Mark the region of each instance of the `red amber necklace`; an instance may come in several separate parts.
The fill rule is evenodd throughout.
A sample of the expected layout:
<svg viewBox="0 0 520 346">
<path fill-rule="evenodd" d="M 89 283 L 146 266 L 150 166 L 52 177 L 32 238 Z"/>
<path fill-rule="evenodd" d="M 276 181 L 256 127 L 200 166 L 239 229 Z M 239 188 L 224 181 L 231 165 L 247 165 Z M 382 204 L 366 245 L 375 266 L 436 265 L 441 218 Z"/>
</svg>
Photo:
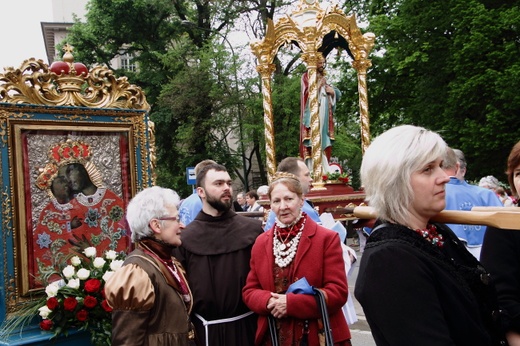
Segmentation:
<svg viewBox="0 0 520 346">
<path fill-rule="evenodd" d="M 416 232 L 433 245 L 435 245 L 441 248 L 443 247 L 444 243 L 442 234 L 439 234 L 435 225 L 429 223 L 425 229 L 415 229 L 415 233 Z"/>
</svg>

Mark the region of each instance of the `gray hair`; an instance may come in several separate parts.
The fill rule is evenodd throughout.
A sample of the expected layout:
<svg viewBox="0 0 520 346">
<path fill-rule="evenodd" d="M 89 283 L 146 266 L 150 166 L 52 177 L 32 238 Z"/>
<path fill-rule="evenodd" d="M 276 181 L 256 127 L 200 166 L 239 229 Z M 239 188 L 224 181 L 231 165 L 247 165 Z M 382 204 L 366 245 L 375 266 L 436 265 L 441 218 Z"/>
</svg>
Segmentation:
<svg viewBox="0 0 520 346">
<path fill-rule="evenodd" d="M 464 169 L 464 171 L 467 167 L 467 163 L 464 154 L 461 150 L 457 149 L 453 149 L 454 152 L 457 157 L 457 159 L 460 165 L 460 169 Z"/>
<path fill-rule="evenodd" d="M 447 146 L 443 139 L 436 133 L 417 126 L 403 125 L 391 129 L 378 136 L 368 148 L 363 157 L 360 174 L 366 194 L 366 200 L 382 220 L 405 224 L 409 221 L 409 208 L 414 198 L 411 182 L 411 174 L 429 163 L 445 156 Z"/>
<path fill-rule="evenodd" d="M 444 159 L 443 165 L 443 169 L 451 169 L 456 168 L 457 162 L 458 164 L 458 160 L 457 156 L 452 148 L 448 147 L 446 149 L 446 153 Z"/>
<path fill-rule="evenodd" d="M 498 179 L 491 175 L 484 177 L 479 181 L 479 186 L 482 187 L 490 189 L 494 189 L 493 190 L 499 187 L 500 183 L 499 183 Z"/>
<path fill-rule="evenodd" d="M 149 226 L 150 221 L 155 218 L 159 218 L 169 216 L 167 208 L 172 207 L 177 207 L 179 203 L 180 199 L 177 193 L 173 190 L 157 186 L 153 186 L 145 189 L 135 195 L 129 203 L 126 209 L 126 218 L 131 231 L 131 236 L 132 242 L 136 242 L 144 238 L 152 236 L 153 232 Z"/>
</svg>

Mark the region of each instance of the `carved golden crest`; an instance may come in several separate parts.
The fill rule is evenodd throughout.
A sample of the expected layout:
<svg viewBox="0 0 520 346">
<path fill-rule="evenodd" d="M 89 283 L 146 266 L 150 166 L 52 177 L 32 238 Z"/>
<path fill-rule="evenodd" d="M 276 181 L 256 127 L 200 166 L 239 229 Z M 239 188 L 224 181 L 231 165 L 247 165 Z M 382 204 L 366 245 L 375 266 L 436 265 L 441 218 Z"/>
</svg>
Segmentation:
<svg viewBox="0 0 520 346">
<path fill-rule="evenodd" d="M 65 45 L 63 61 L 57 61 L 50 67 L 41 60 L 37 60 L 33 58 L 24 61 L 19 68 L 10 67 L 0 74 L 0 102 L 23 104 L 41 104 L 51 106 L 76 106 L 98 108 L 116 108 L 149 110 L 150 107 L 141 88 L 130 84 L 125 76 L 116 78 L 113 71 L 104 66 L 97 66 L 88 71 L 83 64 L 75 63 L 72 53 L 72 47 Z"/>
</svg>

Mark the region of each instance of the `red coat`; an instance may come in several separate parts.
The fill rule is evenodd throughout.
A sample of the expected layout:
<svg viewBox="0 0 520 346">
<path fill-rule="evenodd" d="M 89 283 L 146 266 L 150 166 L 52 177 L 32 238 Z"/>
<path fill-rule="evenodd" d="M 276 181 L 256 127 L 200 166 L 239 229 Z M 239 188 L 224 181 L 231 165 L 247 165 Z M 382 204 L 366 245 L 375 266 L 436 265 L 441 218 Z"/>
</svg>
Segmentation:
<svg viewBox="0 0 520 346">
<path fill-rule="evenodd" d="M 351 338 L 349 329 L 342 312 L 341 307 L 346 303 L 348 295 L 348 287 L 339 237 L 337 233 L 320 226 L 306 215 L 307 219 L 294 261 L 294 269 L 292 274 L 291 283 L 305 277 L 310 285 L 323 290 L 326 295 L 331 327 L 335 343 L 341 342 Z M 259 315 L 255 344 L 259 345 L 268 332 L 268 315 L 267 304 L 271 294 L 274 290 L 273 268 L 274 264 L 273 245 L 274 227 L 258 237 L 252 249 L 250 265 L 251 269 L 242 292 L 243 300 L 248 307 Z M 319 345 L 317 330 L 317 320 L 320 315 L 314 296 L 310 295 L 288 293 L 287 298 L 287 316 L 294 318 L 294 324 L 301 320 L 309 319 L 309 345 Z"/>
</svg>

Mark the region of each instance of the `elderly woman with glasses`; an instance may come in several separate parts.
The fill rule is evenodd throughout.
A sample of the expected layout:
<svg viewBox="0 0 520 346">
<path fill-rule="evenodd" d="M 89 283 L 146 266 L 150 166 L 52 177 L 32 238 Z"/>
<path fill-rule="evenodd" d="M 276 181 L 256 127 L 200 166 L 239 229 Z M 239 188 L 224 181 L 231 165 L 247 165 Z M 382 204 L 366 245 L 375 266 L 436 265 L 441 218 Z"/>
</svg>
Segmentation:
<svg viewBox="0 0 520 346">
<path fill-rule="evenodd" d="M 192 305 L 192 296 L 182 268 L 175 258 L 171 256 L 172 249 L 181 245 L 180 235 L 184 225 L 180 223 L 177 207 L 180 197 L 172 190 L 156 186 L 142 190 L 131 200 L 127 208 L 127 219 L 131 232 L 131 237 L 136 249 L 128 255 L 122 267 L 115 272 L 106 283 L 105 290 L 107 301 L 113 309 L 112 318 L 112 345 L 174 345 L 183 346 L 189 344 L 189 315 Z"/>
</svg>

